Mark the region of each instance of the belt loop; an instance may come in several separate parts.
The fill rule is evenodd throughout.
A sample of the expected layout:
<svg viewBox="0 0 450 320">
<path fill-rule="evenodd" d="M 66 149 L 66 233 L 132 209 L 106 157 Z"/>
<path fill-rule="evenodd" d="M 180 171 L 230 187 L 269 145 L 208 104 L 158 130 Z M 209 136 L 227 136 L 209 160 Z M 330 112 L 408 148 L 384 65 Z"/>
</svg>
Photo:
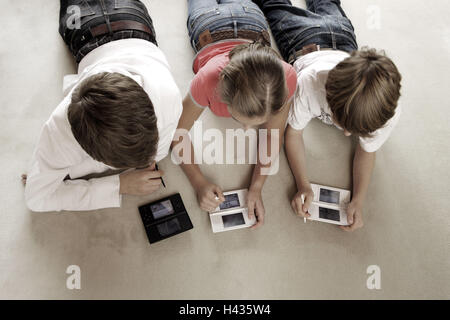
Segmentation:
<svg viewBox="0 0 450 320">
<path fill-rule="evenodd" d="M 237 22 L 235 21 L 233 21 L 234 29 L 234 38 L 238 38 L 238 37 Z"/>
<path fill-rule="evenodd" d="M 106 24 L 110 35 L 112 36 L 113 35 L 113 31 L 111 25 L 108 12 L 107 13 L 107 9 L 104 0 L 99 0 L 100 3 L 102 8 L 102 12 L 105 19 Z"/>
</svg>

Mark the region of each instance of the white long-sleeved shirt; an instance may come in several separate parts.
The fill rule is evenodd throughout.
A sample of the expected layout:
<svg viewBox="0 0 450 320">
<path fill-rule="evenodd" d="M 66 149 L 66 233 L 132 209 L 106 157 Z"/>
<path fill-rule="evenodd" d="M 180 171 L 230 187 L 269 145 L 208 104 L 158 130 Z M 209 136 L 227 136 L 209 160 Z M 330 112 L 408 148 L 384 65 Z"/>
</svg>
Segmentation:
<svg viewBox="0 0 450 320">
<path fill-rule="evenodd" d="M 43 127 L 36 148 L 32 157 L 25 190 L 26 205 L 33 211 L 90 210 L 109 207 L 120 207 L 121 201 L 119 175 L 114 175 L 105 177 L 86 180 L 80 178 L 93 173 L 101 173 L 114 168 L 95 160 L 84 151 L 73 136 L 67 116 L 67 111 L 74 88 L 86 78 L 95 74 L 103 72 L 117 72 L 130 77 L 142 86 L 152 101 L 157 119 L 157 125 L 159 133 L 159 139 L 155 161 L 160 161 L 168 154 L 171 141 L 176 129 L 182 110 L 182 99 L 178 88 L 171 74 L 167 60 L 161 50 L 150 42 L 139 39 L 125 39 L 107 43 L 89 53 L 80 63 L 77 75 L 66 76 L 64 80 L 66 96 L 53 112 Z"/>
</svg>

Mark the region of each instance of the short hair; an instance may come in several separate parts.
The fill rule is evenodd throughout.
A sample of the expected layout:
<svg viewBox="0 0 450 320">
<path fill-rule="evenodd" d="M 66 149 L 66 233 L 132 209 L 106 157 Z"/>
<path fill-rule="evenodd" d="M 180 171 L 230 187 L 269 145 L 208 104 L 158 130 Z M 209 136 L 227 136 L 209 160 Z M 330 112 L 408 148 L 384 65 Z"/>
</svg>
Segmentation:
<svg viewBox="0 0 450 320">
<path fill-rule="evenodd" d="M 373 132 L 382 127 L 394 116 L 400 94 L 401 84 L 401 76 L 395 64 L 382 52 L 378 52 L 374 49 L 365 48 L 360 51 L 353 51 L 350 56 L 339 63 L 329 72 L 326 84 L 326 98 L 334 118 L 340 126 L 352 133 L 365 137 L 370 137 Z"/>
<path fill-rule="evenodd" d="M 219 88 L 222 101 L 242 115 L 248 117 L 258 117 L 276 113 L 284 104 L 288 95 L 288 91 L 282 61 L 278 53 L 270 47 L 266 46 L 260 42 L 253 42 L 255 43 L 242 44 L 235 47 L 229 54 L 230 61 L 220 73 L 220 81 Z"/>
<path fill-rule="evenodd" d="M 105 72 L 93 75 L 86 79 L 74 90 L 68 110 L 68 119 L 71 126 L 71 130 L 75 138 L 84 150 L 94 159 L 116 168 L 134 168 L 148 165 L 155 155 L 157 150 L 158 137 L 157 120 L 151 100 L 142 87 L 131 78 L 118 73 L 109 73 Z"/>
</svg>

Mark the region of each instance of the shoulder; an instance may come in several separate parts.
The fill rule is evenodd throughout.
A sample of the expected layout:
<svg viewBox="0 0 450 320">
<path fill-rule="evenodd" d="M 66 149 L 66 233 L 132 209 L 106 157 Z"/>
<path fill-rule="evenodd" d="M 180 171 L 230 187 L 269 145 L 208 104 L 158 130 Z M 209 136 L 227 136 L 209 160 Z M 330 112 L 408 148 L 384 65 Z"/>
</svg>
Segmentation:
<svg viewBox="0 0 450 320">
<path fill-rule="evenodd" d="M 399 104 L 396 109 L 393 117 L 381 128 L 372 133 L 371 137 L 364 138 L 362 137 L 359 138 L 361 147 L 367 152 L 374 152 L 378 150 L 387 140 L 390 136 L 393 130 L 396 126 L 400 118 L 402 112 L 402 108 Z"/>
</svg>

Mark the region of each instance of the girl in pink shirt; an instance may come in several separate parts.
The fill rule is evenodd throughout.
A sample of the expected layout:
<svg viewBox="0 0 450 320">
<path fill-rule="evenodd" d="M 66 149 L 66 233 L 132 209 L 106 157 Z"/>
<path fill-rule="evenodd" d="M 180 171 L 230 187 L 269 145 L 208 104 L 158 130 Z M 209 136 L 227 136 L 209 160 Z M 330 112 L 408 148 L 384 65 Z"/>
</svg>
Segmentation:
<svg viewBox="0 0 450 320">
<path fill-rule="evenodd" d="M 268 34 L 268 26 L 263 14 L 251 0 L 188 0 L 189 14 L 187 24 L 192 46 L 197 53 L 193 65 L 195 75 L 190 85 L 189 92 L 183 100 L 183 112 L 178 125 L 179 129 L 189 130 L 206 107 L 210 108 L 215 115 L 222 117 L 230 117 L 242 124 L 243 128 L 257 127 L 268 130 L 268 136 L 265 142 L 271 158 L 278 153 L 281 146 L 287 118 L 297 83 L 296 71 L 281 59 L 277 52 L 270 47 L 270 38 Z M 182 168 L 196 191 L 200 207 L 206 211 L 213 211 L 225 199 L 220 187 L 208 181 L 194 162 L 194 151 L 191 144 L 191 161 L 181 163 Z M 250 218 L 255 214 L 258 222 L 254 227 L 262 224 L 264 220 L 264 208 L 261 196 L 261 191 L 267 175 L 261 174 L 261 169 L 270 167 L 271 163 L 263 165 L 259 159 L 255 166 L 249 191 L 247 205 Z M 273 128 L 278 134 L 278 147 L 271 148 L 271 134 Z M 185 139 L 189 139 L 189 135 L 184 135 L 181 139 L 172 143 L 172 148 Z"/>
</svg>

